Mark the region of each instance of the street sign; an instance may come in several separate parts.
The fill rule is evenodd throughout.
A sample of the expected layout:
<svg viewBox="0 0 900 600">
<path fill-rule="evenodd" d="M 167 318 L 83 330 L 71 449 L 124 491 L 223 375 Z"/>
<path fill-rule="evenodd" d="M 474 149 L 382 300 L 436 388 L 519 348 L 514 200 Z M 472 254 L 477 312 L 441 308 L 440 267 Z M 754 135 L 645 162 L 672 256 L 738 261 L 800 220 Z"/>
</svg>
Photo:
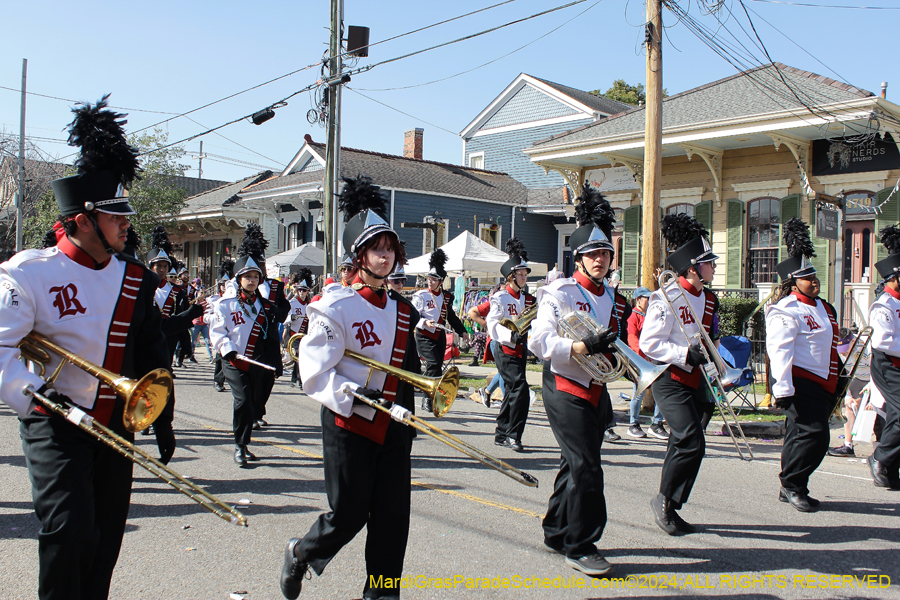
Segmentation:
<svg viewBox="0 0 900 600">
<path fill-rule="evenodd" d="M 838 210 L 826 208 L 818 205 L 816 213 L 816 228 L 815 233 L 816 237 L 837 241 L 840 236 L 839 215 Z"/>
</svg>

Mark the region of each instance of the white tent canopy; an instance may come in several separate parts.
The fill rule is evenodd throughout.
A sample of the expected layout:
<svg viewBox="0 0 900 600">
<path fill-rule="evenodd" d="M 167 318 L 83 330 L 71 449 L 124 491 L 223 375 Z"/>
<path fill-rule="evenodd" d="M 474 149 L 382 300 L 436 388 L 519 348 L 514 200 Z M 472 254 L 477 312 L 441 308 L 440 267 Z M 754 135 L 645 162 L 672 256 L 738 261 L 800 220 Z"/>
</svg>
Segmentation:
<svg viewBox="0 0 900 600">
<path fill-rule="evenodd" d="M 318 248 L 312 244 L 308 243 L 267 258 L 266 263 L 267 277 L 278 277 L 287 275 L 304 267 L 310 268 L 315 272 L 323 267 L 325 258 L 323 249 Z"/>
<path fill-rule="evenodd" d="M 500 266 L 508 260 L 507 254 L 476 237 L 470 231 L 466 230 L 458 236 L 440 248 L 449 256 L 445 267 L 449 275 L 458 276 L 464 274 L 469 277 L 500 277 Z M 429 263 L 430 253 L 410 260 L 404 269 L 408 275 L 424 275 L 430 270 Z M 528 262 L 532 270 L 530 276 L 545 276 L 548 270 L 546 264 Z"/>
</svg>

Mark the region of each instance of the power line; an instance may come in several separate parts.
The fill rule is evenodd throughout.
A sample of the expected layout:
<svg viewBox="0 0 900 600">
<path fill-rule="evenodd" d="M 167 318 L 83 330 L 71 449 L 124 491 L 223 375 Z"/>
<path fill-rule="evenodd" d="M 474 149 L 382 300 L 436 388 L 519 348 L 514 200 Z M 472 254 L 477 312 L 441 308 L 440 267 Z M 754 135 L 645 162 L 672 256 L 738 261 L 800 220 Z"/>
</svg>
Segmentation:
<svg viewBox="0 0 900 600">
<path fill-rule="evenodd" d="M 753 0 L 751 1 L 796 6 L 823 8 L 852 9 L 877 10 L 900 10 L 900 7 L 861 6 L 855 5 L 833 5 L 809 3 L 789 2 L 781 0 Z"/>
<path fill-rule="evenodd" d="M 441 130 L 456 136 L 457 133 L 437 125 L 393 107 L 385 103 L 370 97 L 348 86 L 345 86 L 346 89 L 355 93 L 360 96 L 394 111 Z"/>
<path fill-rule="evenodd" d="M 266 156 L 249 148 L 221 134 L 222 133 L 215 132 L 215 134 L 223 139 L 248 151 L 254 154 L 272 162 L 279 165 L 284 166 L 284 164 L 276 160 Z M 185 117 L 190 121 L 200 126 L 205 128 L 206 126 L 193 119 L 189 117 Z"/>
<path fill-rule="evenodd" d="M 124 110 L 132 112 L 140 112 L 156 114 L 176 115 L 178 113 L 141 109 L 129 108 L 114 106 L 110 106 L 110 108 L 118 110 Z M 40 97 L 57 100 L 64 101 L 68 103 L 78 103 L 82 101 L 65 98 L 26 91 L 26 95 L 28 95 Z M 21 90 L 4 86 L 0 86 L 0 89 L 12 91 L 21 94 Z"/>
</svg>

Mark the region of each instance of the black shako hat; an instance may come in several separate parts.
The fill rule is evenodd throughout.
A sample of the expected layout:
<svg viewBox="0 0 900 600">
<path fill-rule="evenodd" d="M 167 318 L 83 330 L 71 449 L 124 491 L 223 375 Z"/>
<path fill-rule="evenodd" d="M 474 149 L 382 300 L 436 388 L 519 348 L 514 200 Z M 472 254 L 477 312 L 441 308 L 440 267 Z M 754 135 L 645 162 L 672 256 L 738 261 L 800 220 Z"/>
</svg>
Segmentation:
<svg viewBox="0 0 900 600">
<path fill-rule="evenodd" d="M 884 228 L 879 232 L 880 240 L 889 253 L 888 257 L 875 263 L 875 267 L 881 277 L 885 281 L 893 277 L 900 275 L 900 229 L 895 224 Z"/>
<path fill-rule="evenodd" d="M 388 232 L 398 239 L 397 233 L 392 230 L 386 219 L 386 201 L 378 186 L 373 184 L 371 178 L 359 175 L 355 178 L 342 178 L 344 182 L 344 187 L 339 198 L 338 205 L 344 216 L 345 223 L 342 240 L 344 250 L 354 257 L 358 257 L 358 250 L 369 239 L 382 233 Z"/>
<path fill-rule="evenodd" d="M 245 234 L 238 248 L 237 253 L 238 257 L 234 266 L 235 278 L 247 272 L 255 270 L 260 273 L 260 283 L 265 279 L 265 253 L 268 243 L 264 236 L 260 225 L 256 223 L 249 223 L 245 231 Z"/>
<path fill-rule="evenodd" d="M 151 249 L 147 255 L 146 262 L 149 267 L 156 262 L 167 262 L 171 267 L 175 267 L 175 260 L 173 256 L 173 246 L 168 237 L 165 227 L 161 225 L 156 225 L 152 231 L 151 236 Z"/>
<path fill-rule="evenodd" d="M 233 276 L 235 262 L 229 259 L 225 259 L 220 266 L 218 272 L 218 277 L 217 282 L 222 283 L 228 282 Z"/>
<path fill-rule="evenodd" d="M 614 255 L 614 248 L 611 241 L 612 231 L 615 219 L 611 205 L 600 192 L 588 184 L 584 184 L 582 192 L 575 207 L 576 217 L 579 227 L 570 235 L 569 246 L 575 256 L 584 253 L 599 249 L 609 250 Z"/>
<path fill-rule="evenodd" d="M 311 289 L 313 282 L 313 277 L 311 269 L 305 267 L 298 270 L 298 281 L 296 285 L 300 288 L 307 289 Z"/>
<path fill-rule="evenodd" d="M 685 213 L 665 215 L 661 223 L 661 231 L 667 243 L 667 247 L 674 250 L 667 258 L 667 262 L 676 274 L 681 275 L 693 266 L 718 259 L 717 255 L 713 254 L 708 239 L 708 231 L 695 219 Z"/>
<path fill-rule="evenodd" d="M 526 269 L 527 273 L 532 272 L 527 262 L 527 253 L 523 243 L 517 237 L 512 237 L 506 242 L 505 251 L 510 258 L 500 266 L 500 271 L 504 278 L 507 277 L 516 270 L 521 269 Z"/>
<path fill-rule="evenodd" d="M 393 280 L 399 280 L 406 281 L 407 277 L 403 264 L 397 264 L 394 271 L 386 279 Z"/>
<path fill-rule="evenodd" d="M 447 277 L 447 273 L 445 267 L 448 258 L 446 254 L 442 249 L 438 248 L 432 252 L 429 258 L 429 271 L 426 276 L 442 280 Z"/>
<path fill-rule="evenodd" d="M 775 268 L 783 282 L 789 279 L 805 277 L 816 274 L 816 270 L 809 259 L 816 256 L 809 234 L 809 227 L 801 219 L 793 217 L 784 224 L 783 240 L 785 244 L 789 258 L 777 264 Z"/>
<path fill-rule="evenodd" d="M 74 164 L 78 174 L 52 181 L 51 185 L 62 216 L 66 217 L 95 210 L 112 214 L 132 215 L 136 213 L 128 203 L 128 189 L 135 178 L 139 169 L 137 160 L 138 150 L 129 145 L 122 127 L 126 122 L 123 115 L 107 109 L 109 93 L 94 105 L 82 103 L 72 110 L 75 117 L 69 128 L 68 145 L 81 147 L 81 154 Z"/>
</svg>

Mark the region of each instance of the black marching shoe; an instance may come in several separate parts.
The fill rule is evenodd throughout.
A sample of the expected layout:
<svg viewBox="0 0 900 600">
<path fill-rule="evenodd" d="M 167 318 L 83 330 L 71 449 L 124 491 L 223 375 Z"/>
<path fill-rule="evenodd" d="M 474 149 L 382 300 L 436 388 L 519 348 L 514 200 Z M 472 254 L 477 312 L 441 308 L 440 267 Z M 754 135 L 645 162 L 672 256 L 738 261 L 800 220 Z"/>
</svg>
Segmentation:
<svg viewBox="0 0 900 600">
<path fill-rule="evenodd" d="M 234 454 L 234 462 L 240 466 L 244 468 L 248 464 L 246 455 L 243 447 L 236 447 Z"/>
<path fill-rule="evenodd" d="M 677 515 L 671 501 L 660 493 L 651 500 L 650 504 L 657 525 L 666 533 L 671 536 L 681 535 L 690 532 L 680 529 L 676 519 Z"/>
<path fill-rule="evenodd" d="M 503 439 L 495 439 L 495 445 L 509 448 L 517 452 L 524 452 L 524 446 L 518 441 L 511 437 L 507 437 Z"/>
<path fill-rule="evenodd" d="M 259 459 L 256 455 L 251 452 L 248 447 L 245 446 L 243 449 L 244 455 L 248 461 L 258 461 Z"/>
<path fill-rule="evenodd" d="M 288 543 L 285 550 L 284 561 L 280 577 L 280 586 L 283 596 L 289 600 L 294 600 L 299 597 L 302 587 L 302 582 L 309 568 L 307 563 L 298 558 L 294 552 L 296 545 L 300 542 L 300 538 L 292 538 Z"/>
<path fill-rule="evenodd" d="M 609 442 L 617 442 L 621 440 L 621 436 L 615 433 L 614 428 L 608 428 L 604 433 L 604 441 Z"/>
<path fill-rule="evenodd" d="M 214 382 L 214 388 L 215 388 L 217 392 L 225 392 L 226 390 L 224 384 L 216 382 Z"/>
<path fill-rule="evenodd" d="M 872 454 L 865 460 L 868 464 L 876 487 L 890 488 L 891 484 L 887 474 L 887 471 L 883 464 L 877 461 Z"/>
<path fill-rule="evenodd" d="M 592 577 L 603 577 L 609 574 L 613 568 L 611 564 L 597 552 L 593 552 L 595 553 L 577 558 L 566 557 L 566 563 L 574 569 Z"/>
<path fill-rule="evenodd" d="M 820 504 L 820 501 L 799 492 L 792 491 L 782 487 L 779 493 L 779 501 L 788 503 L 800 512 L 815 512 Z"/>
<path fill-rule="evenodd" d="M 431 414 L 433 411 L 430 399 L 429 400 L 426 396 L 422 401 L 420 407 L 422 410 L 429 414 Z"/>
</svg>

